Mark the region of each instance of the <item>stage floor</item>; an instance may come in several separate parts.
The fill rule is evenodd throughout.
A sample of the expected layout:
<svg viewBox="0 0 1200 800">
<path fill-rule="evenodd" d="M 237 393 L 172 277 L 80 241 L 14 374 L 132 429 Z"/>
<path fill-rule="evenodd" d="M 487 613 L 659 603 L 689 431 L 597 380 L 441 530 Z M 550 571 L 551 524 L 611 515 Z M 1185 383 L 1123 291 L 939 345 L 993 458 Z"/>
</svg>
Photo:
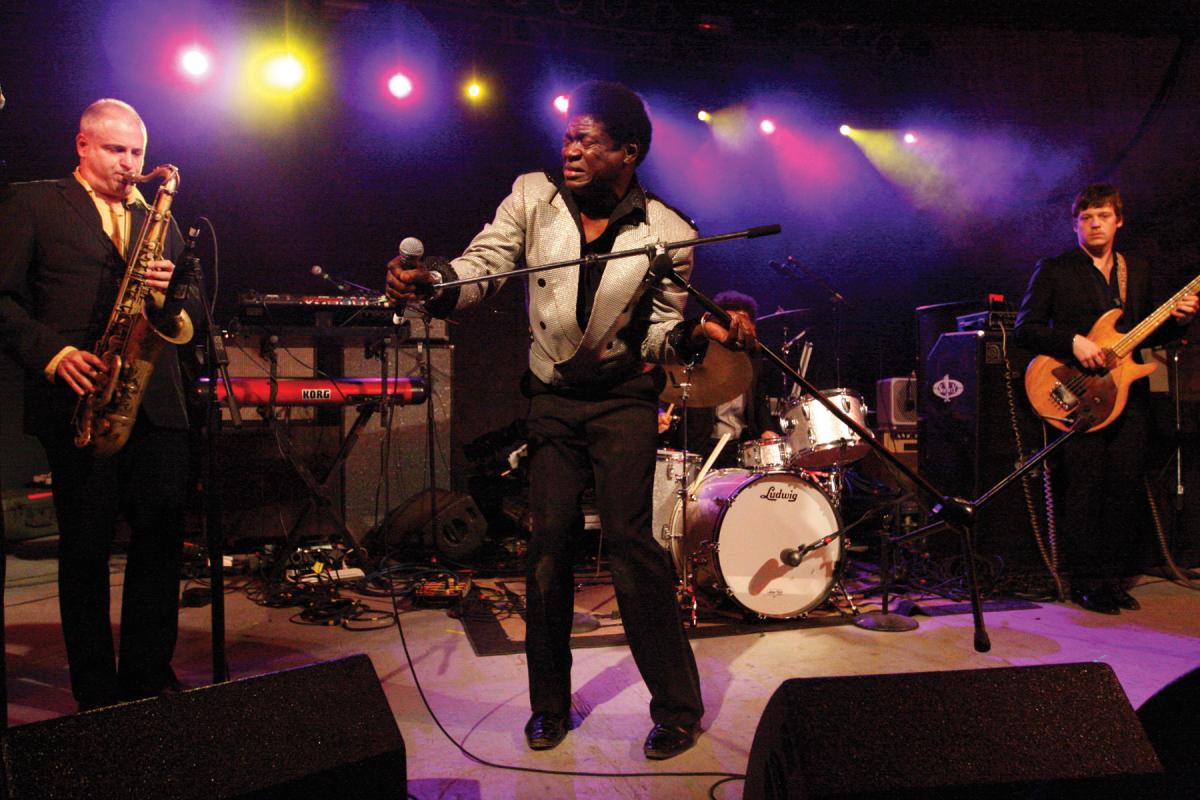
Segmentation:
<svg viewBox="0 0 1200 800">
<path fill-rule="evenodd" d="M 271 608 L 253 603 L 243 591 L 227 595 L 227 650 L 232 677 L 246 677 L 363 651 L 372 659 L 406 744 L 409 793 L 418 798 L 705 798 L 719 777 L 694 773 L 744 773 L 754 732 L 767 701 L 782 681 L 789 678 L 948 670 L 1101 661 L 1112 666 L 1134 708 L 1176 678 L 1200 665 L 1200 594 L 1156 578 L 1144 578 L 1134 592 L 1143 610 L 1109 617 L 1054 603 L 985 614 L 993 649 L 983 654 L 974 651 L 971 615 L 918 616 L 919 629 L 902 633 L 877 633 L 842 624 L 694 639 L 706 705 L 702 736 L 690 752 L 662 763 L 644 760 L 640 745 L 650 726 L 646 691 L 625 645 L 573 649 L 576 728 L 556 750 L 539 753 L 527 751 L 521 729 L 527 717 L 525 660 L 522 654 L 476 657 L 461 622 L 442 609 L 421 609 L 401 615 L 414 675 L 395 627 L 354 632 L 339 626 L 295 624 L 296 608 Z M 7 557 L 7 659 L 10 726 L 54 717 L 74 711 L 57 620 L 55 565 L 51 541 L 25 542 Z M 210 608 L 183 608 L 176 671 L 183 682 L 196 687 L 211 680 Z M 813 747 L 905 747 L 904 731 L 876 731 L 869 714 L 860 720 L 861 739 L 855 742 L 813 742 Z M 514 768 L 602 773 L 607 777 L 551 775 L 483 765 L 466 757 L 440 731 L 422 704 L 414 678 L 418 680 L 434 713 L 456 742 L 479 759 Z M 715 789 L 716 798 L 741 798 L 743 783 L 734 780 Z M 114 618 L 119 612 L 120 562 L 113 577 Z M 387 608 L 386 598 L 366 598 L 371 607 Z"/>
</svg>

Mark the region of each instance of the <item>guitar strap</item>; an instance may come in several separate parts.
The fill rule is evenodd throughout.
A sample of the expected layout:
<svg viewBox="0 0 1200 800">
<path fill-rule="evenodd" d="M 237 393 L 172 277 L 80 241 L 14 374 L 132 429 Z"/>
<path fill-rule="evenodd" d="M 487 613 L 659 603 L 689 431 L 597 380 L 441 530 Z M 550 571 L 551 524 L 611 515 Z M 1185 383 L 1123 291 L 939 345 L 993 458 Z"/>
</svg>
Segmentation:
<svg viewBox="0 0 1200 800">
<path fill-rule="evenodd" d="M 1118 275 L 1118 287 L 1121 303 L 1123 308 L 1127 303 L 1127 262 L 1121 255 L 1114 250 L 1113 253 Z"/>
</svg>

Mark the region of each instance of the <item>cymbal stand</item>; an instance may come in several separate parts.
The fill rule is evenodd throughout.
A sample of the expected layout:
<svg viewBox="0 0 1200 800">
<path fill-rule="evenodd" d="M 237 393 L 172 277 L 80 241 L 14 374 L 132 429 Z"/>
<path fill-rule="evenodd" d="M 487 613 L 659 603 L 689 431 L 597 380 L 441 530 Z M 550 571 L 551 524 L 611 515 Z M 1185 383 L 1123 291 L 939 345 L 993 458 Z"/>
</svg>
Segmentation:
<svg viewBox="0 0 1200 800">
<path fill-rule="evenodd" d="M 681 459 L 679 474 L 676 478 L 678 485 L 676 492 L 679 499 L 680 513 L 680 530 L 676 535 L 673 525 L 666 533 L 670 545 L 669 550 L 672 562 L 678 571 L 677 593 L 680 603 L 689 613 L 689 626 L 694 629 L 697 624 L 697 601 L 695 589 L 695 576 L 690 557 L 683 552 L 687 541 L 688 513 L 690 486 L 688 463 L 688 404 L 695 365 L 694 361 L 684 366 L 684 381 L 679 384 L 680 393 Z"/>
</svg>

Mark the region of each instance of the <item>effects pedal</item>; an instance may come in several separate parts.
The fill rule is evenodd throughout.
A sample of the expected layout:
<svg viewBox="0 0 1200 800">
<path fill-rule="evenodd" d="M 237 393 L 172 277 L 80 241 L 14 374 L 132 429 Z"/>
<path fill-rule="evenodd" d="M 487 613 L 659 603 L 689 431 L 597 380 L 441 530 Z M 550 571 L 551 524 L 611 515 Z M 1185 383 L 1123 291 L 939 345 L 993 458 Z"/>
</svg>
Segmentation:
<svg viewBox="0 0 1200 800">
<path fill-rule="evenodd" d="M 470 590 L 472 583 L 470 578 L 459 580 L 455 575 L 446 574 L 437 577 L 423 580 L 417 586 L 414 595 L 414 599 L 417 604 L 436 607 L 451 605 L 463 599 Z"/>
</svg>

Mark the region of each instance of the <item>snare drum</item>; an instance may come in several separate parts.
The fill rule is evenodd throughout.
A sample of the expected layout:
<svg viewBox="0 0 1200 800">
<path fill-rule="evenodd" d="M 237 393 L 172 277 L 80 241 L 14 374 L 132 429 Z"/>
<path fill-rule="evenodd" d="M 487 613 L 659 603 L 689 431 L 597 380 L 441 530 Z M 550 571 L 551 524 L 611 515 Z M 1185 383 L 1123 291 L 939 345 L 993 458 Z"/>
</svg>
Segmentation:
<svg viewBox="0 0 1200 800">
<path fill-rule="evenodd" d="M 739 464 L 742 468 L 757 472 L 773 471 L 786 469 L 791 461 L 792 457 L 791 449 L 786 439 L 779 437 L 747 441 L 741 444 L 739 454 Z"/>
<path fill-rule="evenodd" d="M 683 466 L 683 452 L 667 449 L 658 449 L 653 490 L 652 521 L 652 530 L 657 541 L 671 553 L 673 562 L 679 567 L 681 559 L 681 547 L 677 538 L 671 535 L 670 522 L 676 504 L 680 496 L 680 475 L 686 472 L 683 482 L 685 490 L 696 478 L 701 464 L 700 454 L 688 453 L 686 471 Z"/>
<path fill-rule="evenodd" d="M 781 425 L 792 451 L 791 466 L 798 468 L 816 468 L 851 463 L 865 456 L 871 449 L 852 429 L 836 417 L 814 397 L 807 396 L 788 403 L 781 415 Z M 861 396 L 852 390 L 840 388 L 822 391 L 822 395 L 832 401 L 841 410 L 860 425 L 866 427 L 866 408 Z"/>
<path fill-rule="evenodd" d="M 798 567 L 792 567 L 780 562 L 781 551 L 805 547 L 840 529 L 840 517 L 823 490 L 803 476 L 788 472 L 755 473 L 744 470 L 720 470 L 706 476 L 687 506 L 687 531 L 683 549 L 694 558 L 696 590 L 727 595 L 739 606 L 762 617 L 787 618 L 800 616 L 826 600 L 840 574 L 843 550 L 840 537 L 805 555 Z M 672 529 L 679 532 L 682 514 L 678 505 L 672 518 Z"/>
</svg>

